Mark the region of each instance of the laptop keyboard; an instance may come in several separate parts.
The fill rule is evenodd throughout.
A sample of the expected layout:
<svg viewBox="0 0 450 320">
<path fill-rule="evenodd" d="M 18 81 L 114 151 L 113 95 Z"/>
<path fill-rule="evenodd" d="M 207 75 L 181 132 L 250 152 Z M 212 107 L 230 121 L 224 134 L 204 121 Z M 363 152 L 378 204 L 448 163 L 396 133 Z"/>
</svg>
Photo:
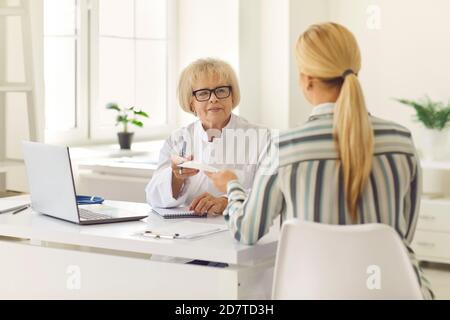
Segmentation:
<svg viewBox="0 0 450 320">
<path fill-rule="evenodd" d="M 97 213 L 84 209 L 79 209 L 80 218 L 84 220 L 98 220 L 111 219 L 112 217 L 108 215 Z"/>
</svg>

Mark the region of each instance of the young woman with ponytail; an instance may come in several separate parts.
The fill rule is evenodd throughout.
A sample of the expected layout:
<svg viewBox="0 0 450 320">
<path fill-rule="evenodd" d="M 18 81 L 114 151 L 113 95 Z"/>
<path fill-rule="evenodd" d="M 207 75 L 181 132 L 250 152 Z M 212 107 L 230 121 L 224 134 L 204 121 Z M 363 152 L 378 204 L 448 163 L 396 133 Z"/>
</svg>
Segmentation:
<svg viewBox="0 0 450 320">
<path fill-rule="evenodd" d="M 329 92 L 337 94 L 330 100 L 335 102 L 333 122 L 333 136 L 338 152 L 343 179 L 347 208 L 353 221 L 357 221 L 357 205 L 361 194 L 368 181 L 371 170 L 374 147 L 374 137 L 372 125 L 366 107 L 362 90 L 357 77 L 361 67 L 361 59 L 359 49 L 355 39 L 349 31 L 340 25 L 330 23 L 310 27 L 297 42 L 296 55 L 305 96 L 314 106 L 319 104 L 323 101 L 316 101 L 309 89 L 315 85 L 319 87 L 318 93 Z"/>
<path fill-rule="evenodd" d="M 421 173 L 419 160 L 409 130 L 393 122 L 371 116 L 367 109 L 358 77 L 361 67 L 360 52 L 355 38 L 349 30 L 337 23 L 324 23 L 310 26 L 299 38 L 296 47 L 296 55 L 300 86 L 305 97 L 314 107 L 308 120 L 304 125 L 281 134 L 278 141 L 273 142 L 260 162 L 251 191 L 248 195 L 232 171 L 227 171 L 208 175 L 219 190 L 228 192 L 228 205 L 223 214 L 236 239 L 247 244 L 253 244 L 269 231 L 274 219 L 280 214 L 283 221 L 292 218 L 330 224 L 340 224 L 383 223 L 392 226 L 404 240 L 407 247 L 412 241 L 417 221 L 421 192 Z M 433 297 L 427 281 L 423 276 L 411 249 L 409 249 L 411 259 L 419 278 L 425 299 Z"/>
</svg>

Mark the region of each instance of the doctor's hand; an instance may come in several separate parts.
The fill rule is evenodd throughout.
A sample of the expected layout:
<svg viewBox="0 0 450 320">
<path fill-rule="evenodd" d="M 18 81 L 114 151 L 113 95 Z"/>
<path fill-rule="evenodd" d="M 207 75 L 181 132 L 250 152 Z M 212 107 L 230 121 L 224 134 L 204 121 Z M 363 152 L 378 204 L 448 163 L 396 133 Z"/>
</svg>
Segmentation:
<svg viewBox="0 0 450 320">
<path fill-rule="evenodd" d="M 225 197 L 215 197 L 208 193 L 204 193 L 193 200 L 191 204 L 189 209 L 194 211 L 199 214 L 222 214 L 226 207 L 228 203 L 228 199 Z"/>
<path fill-rule="evenodd" d="M 217 173 L 211 173 L 205 172 L 205 173 L 212 181 L 215 186 L 219 191 L 224 193 L 227 192 L 227 186 L 228 182 L 238 179 L 236 175 L 233 171 L 227 170 L 223 171 L 221 171 Z"/>
<path fill-rule="evenodd" d="M 178 156 L 173 156 L 171 160 L 172 160 L 171 164 L 172 172 L 173 177 L 179 181 L 183 181 L 192 176 L 196 175 L 199 171 L 200 170 L 185 168 L 178 167 L 178 164 L 180 164 L 187 161 L 191 161 L 193 158 L 192 154 L 191 156 L 185 158 Z"/>
</svg>

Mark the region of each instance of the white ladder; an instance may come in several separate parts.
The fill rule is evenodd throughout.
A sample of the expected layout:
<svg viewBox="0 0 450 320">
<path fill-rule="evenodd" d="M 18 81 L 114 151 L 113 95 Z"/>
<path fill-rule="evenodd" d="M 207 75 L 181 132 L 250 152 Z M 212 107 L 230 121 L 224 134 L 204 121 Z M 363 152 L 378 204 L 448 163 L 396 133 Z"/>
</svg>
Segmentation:
<svg viewBox="0 0 450 320">
<path fill-rule="evenodd" d="M 38 113 L 36 109 L 36 97 L 35 82 L 33 68 L 33 60 L 31 31 L 30 0 L 21 0 L 18 6 L 7 6 L 8 2 L 19 2 L 16 0 L 0 0 L 0 22 L 3 28 L 0 28 L 0 39 L 5 39 L 0 42 L 0 191 L 6 188 L 6 176 L 10 170 L 19 167 L 23 167 L 23 161 L 8 159 L 6 152 L 6 148 L 7 128 L 8 124 L 6 120 L 6 98 L 8 93 L 24 93 L 26 97 L 29 135 L 29 139 L 33 141 L 43 141 L 43 111 Z M 7 23 L 6 21 L 8 17 L 19 17 L 21 30 L 22 40 L 23 59 L 25 78 L 25 82 L 17 83 L 8 82 L 6 74 L 6 68 L 8 61 L 6 43 Z"/>
</svg>

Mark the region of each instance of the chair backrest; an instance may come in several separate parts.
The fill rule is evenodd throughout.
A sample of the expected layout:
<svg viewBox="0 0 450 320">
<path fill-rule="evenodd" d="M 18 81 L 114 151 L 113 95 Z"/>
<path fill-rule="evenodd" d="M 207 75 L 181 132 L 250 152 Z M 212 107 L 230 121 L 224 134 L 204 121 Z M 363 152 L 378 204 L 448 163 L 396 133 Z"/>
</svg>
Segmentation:
<svg viewBox="0 0 450 320">
<path fill-rule="evenodd" d="M 397 233 L 389 225 L 379 224 L 369 224 L 342 226 L 291 220 L 283 223 L 276 259 L 272 295 L 273 299 L 423 299 L 417 276 L 413 268 L 405 246 Z"/>
</svg>

